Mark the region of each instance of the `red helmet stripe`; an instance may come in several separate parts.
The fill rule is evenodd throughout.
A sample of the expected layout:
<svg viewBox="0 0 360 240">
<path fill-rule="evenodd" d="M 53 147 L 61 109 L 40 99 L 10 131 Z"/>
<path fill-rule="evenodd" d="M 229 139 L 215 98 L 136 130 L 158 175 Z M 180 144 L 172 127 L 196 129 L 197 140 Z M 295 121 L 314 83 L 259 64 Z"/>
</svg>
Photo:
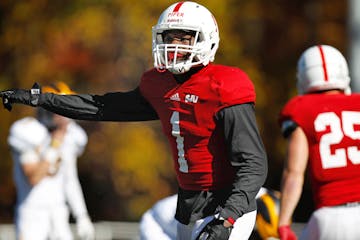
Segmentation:
<svg viewBox="0 0 360 240">
<path fill-rule="evenodd" d="M 180 8 L 184 2 L 179 2 L 175 7 L 173 11 L 174 12 L 178 12 Z"/>
<path fill-rule="evenodd" d="M 325 57 L 322 46 L 320 46 L 322 45 L 318 46 L 320 53 L 322 61 L 322 65 L 324 73 L 324 77 L 325 81 L 328 81 L 328 77 L 327 68 L 325 60 Z"/>
</svg>

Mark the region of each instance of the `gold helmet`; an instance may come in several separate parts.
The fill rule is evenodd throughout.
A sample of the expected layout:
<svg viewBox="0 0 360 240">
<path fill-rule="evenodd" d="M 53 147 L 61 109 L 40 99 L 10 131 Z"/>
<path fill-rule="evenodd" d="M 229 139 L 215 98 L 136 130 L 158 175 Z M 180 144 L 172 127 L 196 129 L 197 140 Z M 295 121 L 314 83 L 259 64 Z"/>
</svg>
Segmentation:
<svg viewBox="0 0 360 240">
<path fill-rule="evenodd" d="M 41 92 L 44 93 L 52 93 L 64 95 L 69 94 L 75 94 L 75 92 L 71 90 L 69 86 L 63 82 L 60 81 L 53 84 L 44 86 L 41 88 Z"/>
<path fill-rule="evenodd" d="M 277 230 L 278 226 L 279 217 L 280 199 L 280 193 L 276 191 L 269 190 L 257 199 L 257 205 L 258 211 L 257 209 L 256 224 L 256 229 L 258 233 L 262 239 L 274 239 L 279 238 Z"/>
<path fill-rule="evenodd" d="M 49 131 L 51 131 L 55 130 L 58 126 L 56 122 L 54 120 L 54 114 L 42 108 L 37 108 L 37 117 L 38 121 L 42 123 Z M 75 92 L 71 90 L 69 86 L 63 82 L 57 82 L 55 83 L 50 85 L 46 85 L 42 87 L 41 88 L 41 92 L 44 93 L 51 93 L 64 95 L 69 94 L 75 94 Z"/>
</svg>

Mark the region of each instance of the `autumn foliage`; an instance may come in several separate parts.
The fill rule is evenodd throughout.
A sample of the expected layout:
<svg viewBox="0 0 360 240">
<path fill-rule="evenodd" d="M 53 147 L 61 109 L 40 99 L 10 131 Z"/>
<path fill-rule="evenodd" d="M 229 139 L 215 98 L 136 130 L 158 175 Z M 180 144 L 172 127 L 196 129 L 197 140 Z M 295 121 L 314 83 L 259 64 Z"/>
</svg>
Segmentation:
<svg viewBox="0 0 360 240">
<path fill-rule="evenodd" d="M 112 91 L 127 91 L 137 86 L 142 72 L 152 67 L 151 44 L 151 28 L 164 8 L 173 2 L 163 0 L 131 1 L 111 0 L 97 1 L 41 0 L 19 1 L 1 0 L 0 8 L 0 89 L 19 88 L 30 88 L 35 81 L 43 85 L 56 81 L 65 81 L 75 92 L 101 94 Z M 282 105 L 292 96 L 296 94 L 295 83 L 295 70 L 297 58 L 304 49 L 311 45 L 320 43 L 333 45 L 345 53 L 347 49 L 346 18 L 347 5 L 342 0 L 297 0 L 291 1 L 281 0 L 267 1 L 263 0 L 241 1 L 229 0 L 215 1 L 198 1 L 210 9 L 216 17 L 220 30 L 220 45 L 216 59 L 216 63 L 238 66 L 246 71 L 256 86 L 257 96 L 256 108 L 259 127 L 269 156 L 269 176 L 265 185 L 277 189 L 279 185 L 285 143 L 281 136 L 277 122 L 277 115 Z M 78 161 L 79 174 L 90 213 L 94 220 L 138 220 L 142 213 L 158 199 L 176 192 L 177 186 L 168 145 L 163 136 L 159 122 L 111 123 L 100 123 L 81 121 L 89 136 L 89 143 L 84 154 Z M 12 177 L 12 162 L 7 144 L 7 135 L 11 123 L 20 118 L 34 113 L 34 109 L 17 105 L 10 114 L 0 108 L 0 222 L 12 222 L 13 206 L 16 198 Z"/>
</svg>

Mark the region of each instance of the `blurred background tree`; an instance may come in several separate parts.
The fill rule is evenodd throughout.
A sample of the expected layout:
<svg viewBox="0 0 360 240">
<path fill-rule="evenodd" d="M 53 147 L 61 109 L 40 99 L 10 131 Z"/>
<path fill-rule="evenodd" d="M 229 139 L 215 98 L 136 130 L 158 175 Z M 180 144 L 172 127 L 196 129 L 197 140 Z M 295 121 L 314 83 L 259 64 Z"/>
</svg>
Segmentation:
<svg viewBox="0 0 360 240">
<path fill-rule="evenodd" d="M 106 0 L 101 1 L 91 0 L 32 0 L 28 1 L 14 0 L 1 0 L 0 5 L 0 89 L 17 88 L 29 88 L 36 81 L 43 85 L 62 80 L 78 93 L 102 94 L 111 91 L 125 91 L 136 87 L 143 72 L 152 67 L 151 42 L 151 29 L 162 11 L 174 1 L 160 0 L 134 1 Z M 221 41 L 215 62 L 239 67 L 246 71 L 255 84 L 257 95 L 257 119 L 269 157 L 269 172 L 265 187 L 279 189 L 282 166 L 285 153 L 285 141 L 281 136 L 277 121 L 278 112 L 288 99 L 296 94 L 295 81 L 296 62 L 302 51 L 311 45 L 323 43 L 335 46 L 346 55 L 348 48 L 347 25 L 347 6 L 344 0 L 275 0 L 271 1 L 259 0 L 236 0 L 208 1 L 202 0 L 198 3 L 205 5 L 215 16 L 219 25 Z M 143 212 L 159 199 L 176 192 L 177 188 L 170 152 L 158 122 L 114 123 L 99 123 L 80 121 L 90 137 L 85 154 L 78 160 L 79 174 L 92 220 L 125 220 L 137 221 Z M 7 135 L 11 123 L 20 118 L 34 113 L 34 109 L 17 105 L 11 113 L 0 109 L 0 151 L 2 157 L 0 163 L 0 222 L 11 222 L 13 217 L 13 207 L 16 198 L 12 177 L 12 162 L 7 144 Z M 312 206 L 309 187 L 305 186 L 304 198 L 296 219 L 304 221 Z"/>
</svg>

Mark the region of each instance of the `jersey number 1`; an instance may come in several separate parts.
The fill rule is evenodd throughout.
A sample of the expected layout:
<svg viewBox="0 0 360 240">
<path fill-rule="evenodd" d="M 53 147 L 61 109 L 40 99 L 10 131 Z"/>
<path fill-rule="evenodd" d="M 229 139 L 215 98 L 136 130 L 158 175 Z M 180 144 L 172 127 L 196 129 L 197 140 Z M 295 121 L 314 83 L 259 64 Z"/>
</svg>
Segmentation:
<svg viewBox="0 0 360 240">
<path fill-rule="evenodd" d="M 331 150 L 331 145 L 339 144 L 345 136 L 354 140 L 360 140 L 360 130 L 354 128 L 354 125 L 360 125 L 360 112 L 348 111 L 343 111 L 341 114 L 341 118 L 337 116 L 334 112 L 327 112 L 319 114 L 316 119 L 314 123 L 315 130 L 318 132 L 325 131 L 329 125 L 331 131 L 325 134 L 321 137 L 319 145 L 319 150 L 323 169 L 345 167 L 347 164 L 347 156 L 353 164 L 360 164 L 360 152 L 357 146 L 349 146 L 345 148 L 337 148 L 332 155 Z"/>
<path fill-rule="evenodd" d="M 186 158 L 185 160 L 184 143 L 184 139 L 180 134 L 180 123 L 179 112 L 175 111 L 174 111 L 170 119 L 170 122 L 172 126 L 172 134 L 176 139 L 178 154 L 179 171 L 182 172 L 187 173 L 188 171 L 188 166 Z"/>
</svg>

